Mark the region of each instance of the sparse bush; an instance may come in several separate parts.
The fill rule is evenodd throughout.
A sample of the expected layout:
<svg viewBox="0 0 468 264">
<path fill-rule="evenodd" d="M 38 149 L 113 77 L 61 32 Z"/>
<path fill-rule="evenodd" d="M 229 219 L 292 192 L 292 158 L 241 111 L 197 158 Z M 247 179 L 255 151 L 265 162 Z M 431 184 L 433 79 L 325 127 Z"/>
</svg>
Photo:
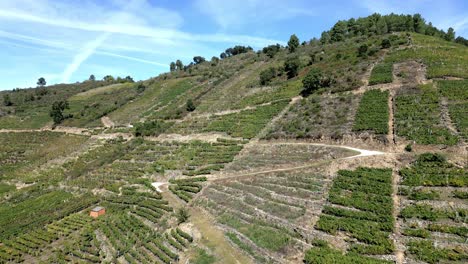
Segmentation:
<svg viewBox="0 0 468 264">
<path fill-rule="evenodd" d="M 408 152 L 412 152 L 412 144 L 407 144 L 405 147 L 405 151 Z"/>
<path fill-rule="evenodd" d="M 386 49 L 391 47 L 391 43 L 389 39 L 385 38 L 387 39 L 383 39 L 381 43 L 381 45 L 382 49 Z"/>
<path fill-rule="evenodd" d="M 190 215 L 188 211 L 185 207 L 181 207 L 183 208 L 179 208 L 176 213 L 176 217 L 178 221 L 179 225 L 181 223 L 184 223 L 189 219 Z"/>
<path fill-rule="evenodd" d="M 272 67 L 271 67 L 267 69 L 262 71 L 260 74 L 260 84 L 262 85 L 266 85 L 270 83 L 272 79 L 274 79 L 276 75 L 276 68 Z"/>
<path fill-rule="evenodd" d="M 193 112 L 196 108 L 195 104 L 193 103 L 192 99 L 188 99 L 186 105 L 186 110 L 189 112 Z"/>
<path fill-rule="evenodd" d="M 286 71 L 288 78 L 292 78 L 296 76 L 297 76 L 300 65 L 300 61 L 298 56 L 291 56 L 287 58 L 284 64 L 285 71 Z"/>
</svg>

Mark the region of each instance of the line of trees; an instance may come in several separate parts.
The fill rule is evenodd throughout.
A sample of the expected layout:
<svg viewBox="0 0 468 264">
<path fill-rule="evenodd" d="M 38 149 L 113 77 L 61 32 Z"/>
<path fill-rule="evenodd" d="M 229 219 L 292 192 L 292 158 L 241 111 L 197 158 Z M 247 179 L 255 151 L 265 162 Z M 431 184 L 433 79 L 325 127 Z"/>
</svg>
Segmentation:
<svg viewBox="0 0 468 264">
<path fill-rule="evenodd" d="M 413 32 L 442 38 L 448 41 L 455 41 L 464 44 L 468 41 L 462 37 L 455 38 L 455 33 L 454 29 L 450 27 L 447 32 L 436 28 L 430 22 L 426 23 L 425 19 L 420 14 L 408 15 L 399 15 L 395 14 L 385 15 L 375 13 L 367 17 L 339 21 L 328 31 L 323 31 L 320 40 L 322 44 L 342 41 L 346 39 L 358 36 L 381 35 L 393 32 Z"/>
</svg>

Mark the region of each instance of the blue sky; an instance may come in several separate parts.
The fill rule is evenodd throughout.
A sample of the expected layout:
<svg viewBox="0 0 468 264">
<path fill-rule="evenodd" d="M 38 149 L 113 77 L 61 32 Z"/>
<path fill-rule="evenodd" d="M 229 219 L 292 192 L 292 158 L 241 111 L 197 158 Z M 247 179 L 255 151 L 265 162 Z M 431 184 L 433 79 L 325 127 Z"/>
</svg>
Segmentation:
<svg viewBox="0 0 468 264">
<path fill-rule="evenodd" d="M 81 81 L 93 74 L 99 79 L 108 74 L 123 77 L 129 75 L 140 81 L 167 71 L 170 62 L 180 58 L 184 63 L 190 62 L 194 55 L 202 55 L 208 59 L 234 44 L 249 45 L 256 49 L 275 43 L 284 44 L 292 33 L 296 33 L 302 41 L 318 37 L 323 30 L 328 30 L 337 20 L 370 15 L 376 11 L 382 14 L 395 13 L 420 13 L 436 26 L 445 30 L 451 26 L 455 28 L 457 34 L 468 38 L 468 0 L 446 0 L 442 1 L 414 0 L 395 1 L 375 0 L 320 1 L 312 0 L 199 0 L 187 1 L 165 0 L 84 0 L 79 1 L 65 0 L 0 0 L 0 90 L 35 86 L 38 77 L 45 77 L 49 84 Z"/>
</svg>

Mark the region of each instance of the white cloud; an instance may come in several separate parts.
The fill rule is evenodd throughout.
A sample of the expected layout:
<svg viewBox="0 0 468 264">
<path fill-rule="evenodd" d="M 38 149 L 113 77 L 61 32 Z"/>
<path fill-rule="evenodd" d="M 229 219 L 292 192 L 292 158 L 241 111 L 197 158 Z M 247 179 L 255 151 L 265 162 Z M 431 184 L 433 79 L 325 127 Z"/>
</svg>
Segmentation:
<svg viewBox="0 0 468 264">
<path fill-rule="evenodd" d="M 310 9 L 307 5 L 310 1 L 294 0 L 285 1 L 279 0 L 271 0 L 267 1 L 263 0 L 247 0 L 243 1 L 227 0 L 222 1 L 216 0 L 197 0 L 195 3 L 196 8 L 213 19 L 216 23 L 224 29 L 236 28 L 257 23 L 262 23 L 266 21 L 279 21 L 300 16 L 313 16 L 317 15 L 316 10 Z"/>
<path fill-rule="evenodd" d="M 184 21 L 183 17 L 176 12 L 167 9 L 156 7 L 147 0 L 114 0 L 96 1 L 84 0 L 80 1 L 62 0 L 22 0 L 10 1 L 0 0 L 0 45 L 15 47 L 26 51 L 29 55 L 23 54 L 25 59 L 35 53 L 35 58 L 42 56 L 47 58 L 48 54 L 60 53 L 62 57 L 54 57 L 54 67 L 52 71 L 57 71 L 56 76 L 62 76 L 52 80 L 67 82 L 75 80 L 84 73 L 79 67 L 95 54 L 109 57 L 118 58 L 159 67 L 168 67 L 169 62 L 178 58 L 189 61 L 194 55 L 206 55 L 219 53 L 218 48 L 211 48 L 219 44 L 225 46 L 236 44 L 249 45 L 255 48 L 260 48 L 270 44 L 279 43 L 284 44 L 282 41 L 245 35 L 221 34 L 195 34 L 186 32 L 180 29 Z M 30 66 L 41 69 L 49 68 L 50 63 L 44 66 L 38 58 L 36 66 L 31 59 Z M 24 59 L 18 55 L 11 58 L 13 63 L 18 63 Z M 29 69 L 31 74 L 37 74 L 37 70 Z M 56 63 L 60 65 L 58 72 Z M 206 45 L 212 42 L 216 45 Z M 126 68 L 125 64 L 120 68 Z M 117 74 L 111 72 L 107 74 Z"/>
</svg>

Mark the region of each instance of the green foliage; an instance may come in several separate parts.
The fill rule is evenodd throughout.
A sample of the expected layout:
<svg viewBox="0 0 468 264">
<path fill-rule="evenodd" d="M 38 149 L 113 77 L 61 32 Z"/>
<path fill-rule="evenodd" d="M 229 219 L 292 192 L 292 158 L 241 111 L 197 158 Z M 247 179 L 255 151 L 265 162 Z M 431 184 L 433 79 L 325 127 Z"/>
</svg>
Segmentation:
<svg viewBox="0 0 468 264">
<path fill-rule="evenodd" d="M 390 83 L 393 81 L 393 77 L 392 73 L 393 69 L 393 64 L 391 63 L 382 63 L 375 65 L 374 68 L 373 67 L 369 81 L 369 85 L 372 85 L 386 83 Z"/>
<path fill-rule="evenodd" d="M 46 85 L 46 81 L 45 78 L 41 77 L 40 77 L 37 82 L 37 85 L 41 87 L 45 86 Z"/>
<path fill-rule="evenodd" d="M 412 145 L 411 144 L 407 144 L 404 149 L 406 152 L 412 152 Z"/>
<path fill-rule="evenodd" d="M 65 84 L 59 84 L 43 88 L 17 89 L 12 92 L 1 92 L 1 94 L 8 94 L 13 105 L 9 107 L 12 114 L 0 117 L 0 127 L 4 128 L 21 129 L 37 129 L 43 127 L 50 122 L 50 115 L 51 106 L 54 102 L 63 101 L 69 101 L 70 103 L 70 107 L 72 107 L 72 103 L 68 100 L 73 95 L 103 86 L 108 84 L 101 81 L 90 82 L 92 81 L 86 81 L 81 83 Z"/>
<path fill-rule="evenodd" d="M 197 264 L 212 264 L 216 262 L 216 257 L 206 252 L 206 250 L 198 248 L 196 252 L 197 255 L 196 256 L 190 263 Z"/>
<path fill-rule="evenodd" d="M 451 118 L 454 122 L 461 136 L 466 140 L 468 139 L 468 115 L 465 113 L 468 113 L 468 102 L 463 103 L 453 104 L 449 105 L 449 111 Z"/>
<path fill-rule="evenodd" d="M 232 227 L 236 229 L 244 235 L 246 236 L 254 243 L 258 246 L 272 251 L 279 251 L 289 245 L 291 241 L 291 237 L 285 233 L 267 226 L 255 223 L 253 224 L 241 222 L 238 218 L 221 217 L 220 222 Z"/>
<path fill-rule="evenodd" d="M 15 186 L 4 183 L 0 183 L 0 196 L 4 194 L 4 193 L 8 193 L 8 192 L 16 189 L 16 187 Z"/>
<path fill-rule="evenodd" d="M 388 120 L 389 118 L 388 99 L 389 94 L 388 91 L 371 90 L 364 93 L 363 95 L 356 114 L 354 123 L 353 128 L 354 131 L 361 131 L 370 130 L 377 134 L 388 134 Z"/>
<path fill-rule="evenodd" d="M 386 39 L 383 39 L 381 43 L 381 47 L 384 49 L 387 49 L 391 47 L 391 41 L 389 39 L 385 38 Z"/>
<path fill-rule="evenodd" d="M 176 217 L 178 221 L 179 225 L 181 223 L 184 223 L 189 219 L 190 215 L 188 211 L 185 207 L 182 207 L 178 209 L 176 213 Z"/>
<path fill-rule="evenodd" d="M 428 35 L 435 36 L 448 41 L 453 41 L 454 37 L 454 32 L 452 27 L 447 33 L 432 26 L 432 23 L 427 24 L 420 14 L 408 15 L 399 15 L 395 14 L 383 15 L 376 13 L 369 16 L 356 19 L 352 18 L 348 20 L 343 20 L 339 21 L 328 31 L 322 32 L 321 43 L 336 42 L 340 42 L 356 36 L 361 36 L 383 35 L 392 32 L 416 32 Z"/>
<path fill-rule="evenodd" d="M 60 101 L 52 103 L 52 107 L 50 112 L 50 116 L 53 118 L 54 124 L 60 124 L 64 119 L 68 117 L 69 116 L 65 116 L 63 113 L 65 109 L 69 109 L 69 105 L 68 101 Z"/>
<path fill-rule="evenodd" d="M 267 139 L 278 138 L 295 138 L 299 139 L 303 138 L 318 139 L 324 138 L 341 139 L 346 134 L 351 133 L 352 125 L 352 118 L 358 103 L 358 97 L 350 94 L 342 93 L 335 95 L 325 95 L 313 94 L 290 107 L 290 109 L 282 118 L 278 120 L 266 136 Z"/>
<path fill-rule="evenodd" d="M 284 100 L 280 101 L 274 102 L 270 105 L 258 106 L 254 109 L 244 110 L 239 112 L 220 116 L 214 115 L 207 118 L 196 118 L 183 122 L 177 123 L 168 131 L 176 133 L 188 134 L 200 132 L 224 132 L 235 137 L 254 138 L 269 121 L 288 105 L 288 101 Z"/>
<path fill-rule="evenodd" d="M 193 197 L 193 195 L 201 191 L 203 187 L 201 182 L 206 181 L 206 177 L 199 177 L 195 178 L 191 178 L 178 180 L 170 180 L 171 185 L 169 186 L 169 190 L 186 202 L 189 202 Z M 189 217 L 188 212 L 178 212 L 177 217 L 179 221 Z M 181 215 L 179 220 L 179 213 L 184 213 L 184 215 Z M 209 171 L 206 172 L 209 173 Z"/>
<path fill-rule="evenodd" d="M 288 43 L 288 48 L 289 52 L 293 53 L 294 52 L 295 52 L 299 45 L 299 41 L 298 37 L 294 34 L 292 35 L 291 35 L 289 40 Z"/>
<path fill-rule="evenodd" d="M 403 235 L 408 236 L 424 238 L 429 238 L 431 234 L 430 233 L 430 232 L 424 229 L 418 228 L 415 229 L 407 228 L 402 231 L 402 233 Z"/>
<path fill-rule="evenodd" d="M 461 199 L 468 199 L 468 192 L 466 191 L 460 191 L 456 190 L 452 192 L 453 196 L 453 197 Z"/>
<path fill-rule="evenodd" d="M 0 205 L 0 239 L 4 239 L 24 232 L 33 228 L 44 226 L 46 224 L 70 214 L 85 209 L 98 200 L 91 194 L 84 195 L 80 197 L 75 197 L 70 193 L 63 191 L 52 191 L 39 196 L 39 197 L 23 201 L 12 206 L 7 204 Z"/>
<path fill-rule="evenodd" d="M 300 66 L 300 61 L 298 56 L 294 55 L 292 55 L 287 58 L 284 64 L 284 68 L 287 74 L 288 78 L 292 78 L 298 75 L 299 68 Z"/>
<path fill-rule="evenodd" d="M 399 136 L 403 136 L 420 144 L 437 144 L 454 145 L 458 142 L 458 138 L 450 133 L 451 132 L 440 123 L 439 113 L 440 115 L 439 98 L 438 93 L 430 87 L 423 87 L 422 90 L 416 90 L 416 93 L 410 94 L 401 94 L 396 96 L 396 111 L 395 115 L 396 125 L 396 131 Z"/>
<path fill-rule="evenodd" d="M 229 57 L 234 56 L 241 54 L 246 53 L 253 50 L 249 45 L 248 47 L 244 46 L 236 45 L 235 47 L 229 48 L 225 50 L 225 54 Z"/>
<path fill-rule="evenodd" d="M 451 76 L 463 78 L 468 78 L 468 72 L 464 70 L 468 67 L 468 56 L 466 50 L 468 48 L 454 43 L 445 41 L 439 38 L 417 34 L 411 34 L 411 38 L 415 44 L 411 48 L 395 50 L 389 53 L 385 58 L 384 62 L 389 63 L 394 63 L 412 60 L 422 61 L 427 67 L 427 78 L 433 78 Z"/>
<path fill-rule="evenodd" d="M 3 104 L 6 106 L 10 106 L 14 104 L 12 102 L 9 94 L 4 94 L 3 97 Z"/>
<path fill-rule="evenodd" d="M 353 253 L 344 254 L 340 251 L 332 248 L 326 244 L 322 244 L 313 247 L 305 252 L 304 263 L 309 264 L 331 264 L 335 263 L 352 264 L 357 263 L 368 264 L 391 263 L 390 261 L 381 260 L 363 256 Z"/>
<path fill-rule="evenodd" d="M 343 206 L 363 210 L 358 212 L 349 209 L 345 209 L 328 206 L 325 207 L 316 225 L 317 229 L 333 234 L 336 234 L 338 230 L 347 232 L 352 237 L 367 245 L 354 245 L 350 250 L 362 254 L 388 254 L 393 252 L 394 248 L 393 244 L 389 238 L 389 234 L 393 229 L 393 224 L 394 220 L 391 216 L 392 208 L 391 191 L 391 170 L 385 169 L 358 168 L 356 171 L 339 171 L 338 176 L 334 181 L 329 193 L 328 202 Z"/>
<path fill-rule="evenodd" d="M 206 61 L 204 57 L 199 56 L 195 56 L 194 58 L 193 56 L 193 60 L 195 64 L 199 64 Z"/>
<path fill-rule="evenodd" d="M 400 170 L 400 174 L 403 179 L 402 184 L 410 186 L 445 186 L 464 187 L 468 186 L 468 173 L 465 169 L 456 167 L 452 164 L 447 162 L 444 157 L 439 154 L 426 153 L 419 156 L 416 162 L 414 162 L 411 166 Z"/>
<path fill-rule="evenodd" d="M 437 86 L 443 96 L 448 98 L 449 100 L 454 101 L 464 101 L 468 100 L 468 80 L 440 80 L 442 81 L 437 81 Z"/>
<path fill-rule="evenodd" d="M 409 194 L 408 198 L 412 200 L 436 200 L 440 198 L 440 197 L 439 193 L 433 190 L 427 190 L 421 189 L 419 190 L 414 190 Z"/>
<path fill-rule="evenodd" d="M 403 208 L 400 213 L 400 216 L 406 219 L 416 218 L 419 219 L 431 221 L 436 221 L 440 219 L 450 219 L 458 221 L 466 222 L 465 218 L 468 213 L 468 211 L 463 209 L 454 210 L 446 209 L 448 210 L 442 209 L 436 209 L 429 205 L 425 204 L 413 204 Z"/>
<path fill-rule="evenodd" d="M 155 120 L 157 121 L 152 121 L 141 123 L 139 123 L 135 124 L 134 134 L 138 137 L 143 136 L 157 136 L 163 133 L 173 125 L 172 123 L 168 122 L 161 121 Z"/>
<path fill-rule="evenodd" d="M 459 261 L 468 259 L 467 255 L 458 251 L 454 249 L 440 248 L 436 248 L 431 241 L 425 240 L 413 240 L 408 243 L 408 251 L 417 258 L 417 259 L 431 264 L 438 263 L 443 260 Z"/>
<path fill-rule="evenodd" d="M 50 160 L 65 156 L 71 153 L 88 139 L 87 137 L 54 132 L 26 132 L 22 133 L 0 133 L 0 179 L 14 178 L 18 180 L 26 181 L 28 174 L 33 171 L 38 167 Z M 49 180 L 53 181 L 53 175 L 49 175 Z"/>
<path fill-rule="evenodd" d="M 269 67 L 268 69 L 264 70 L 260 73 L 260 84 L 262 85 L 266 85 L 270 83 L 276 76 L 276 68 L 274 67 Z"/>
<path fill-rule="evenodd" d="M 186 110 L 189 112 L 193 112 L 196 108 L 195 104 L 194 104 L 192 99 L 188 99 L 186 105 Z"/>
<path fill-rule="evenodd" d="M 367 44 L 363 44 L 359 46 L 358 51 L 358 57 L 365 57 L 367 56 L 368 48 Z"/>
<path fill-rule="evenodd" d="M 270 45 L 266 47 L 263 48 L 262 52 L 266 54 L 269 58 L 273 58 L 281 49 L 281 46 L 278 44 L 274 45 Z"/>
<path fill-rule="evenodd" d="M 304 96 L 308 96 L 309 95 L 320 88 L 324 86 L 323 78 L 324 78 L 322 73 L 320 69 L 318 68 L 312 68 L 307 74 L 302 81 L 303 85 L 303 89 L 300 93 Z"/>
<path fill-rule="evenodd" d="M 449 234 L 453 234 L 458 235 L 462 237 L 466 237 L 468 234 L 468 227 L 462 226 L 455 226 L 439 224 L 431 224 L 433 223 L 429 224 L 427 228 L 429 231 L 436 232 L 440 232 Z"/>
</svg>

